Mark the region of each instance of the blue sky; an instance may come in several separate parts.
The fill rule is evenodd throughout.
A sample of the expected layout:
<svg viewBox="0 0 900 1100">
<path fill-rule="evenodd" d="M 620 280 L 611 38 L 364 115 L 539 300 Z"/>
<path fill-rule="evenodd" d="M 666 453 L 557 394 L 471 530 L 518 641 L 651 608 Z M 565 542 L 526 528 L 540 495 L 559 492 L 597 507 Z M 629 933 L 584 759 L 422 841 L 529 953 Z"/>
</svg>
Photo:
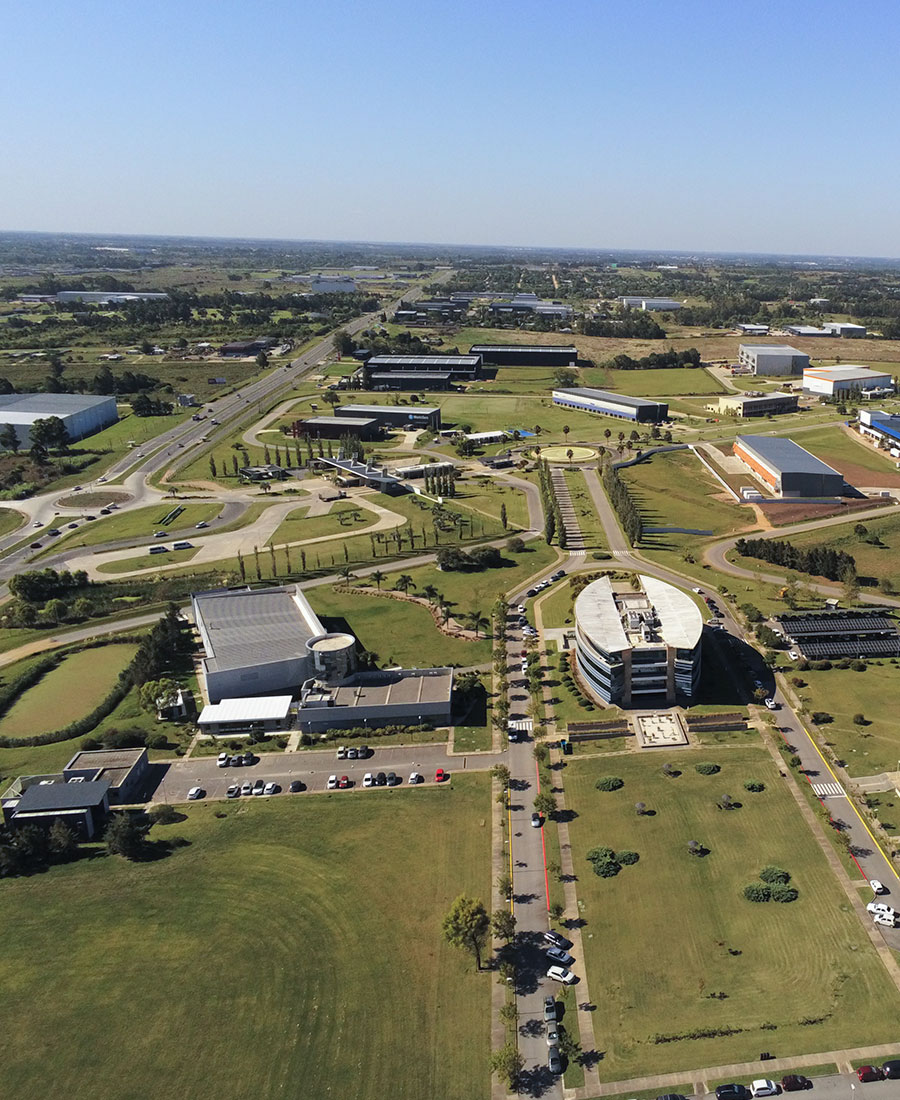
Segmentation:
<svg viewBox="0 0 900 1100">
<path fill-rule="evenodd" d="M 0 182 L 0 229 L 854 254 L 900 256 L 898 18 L 890 3 L 716 2 L 475 0 L 365 3 L 270 0 L 157 0 L 152 4 L 4 0 Z"/>
</svg>

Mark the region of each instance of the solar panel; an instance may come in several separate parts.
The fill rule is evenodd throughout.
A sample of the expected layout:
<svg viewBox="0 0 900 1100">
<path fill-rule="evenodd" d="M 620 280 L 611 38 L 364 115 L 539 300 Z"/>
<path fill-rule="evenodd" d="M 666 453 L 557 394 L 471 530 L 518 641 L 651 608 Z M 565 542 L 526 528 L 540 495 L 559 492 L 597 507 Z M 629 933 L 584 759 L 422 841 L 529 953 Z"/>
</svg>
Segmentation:
<svg viewBox="0 0 900 1100">
<path fill-rule="evenodd" d="M 900 656 L 900 636 L 866 638 L 856 640 L 842 639 L 802 642 L 801 651 L 805 658 L 815 660 L 845 657 L 853 658 L 871 656 Z"/>
<path fill-rule="evenodd" d="M 863 613 L 859 615 L 836 614 L 780 617 L 778 621 L 787 634 L 795 638 L 808 637 L 819 635 L 854 635 L 886 633 L 896 633 L 896 622 L 884 615 Z"/>
</svg>

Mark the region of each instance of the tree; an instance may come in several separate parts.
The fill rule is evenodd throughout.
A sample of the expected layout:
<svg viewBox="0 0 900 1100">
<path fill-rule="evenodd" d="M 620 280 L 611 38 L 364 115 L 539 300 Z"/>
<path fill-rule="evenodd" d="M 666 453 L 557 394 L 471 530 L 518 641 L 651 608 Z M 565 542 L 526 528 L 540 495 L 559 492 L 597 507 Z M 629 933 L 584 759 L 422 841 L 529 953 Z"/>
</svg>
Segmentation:
<svg viewBox="0 0 900 1100">
<path fill-rule="evenodd" d="M 556 799 L 551 793 L 541 791 L 534 799 L 534 809 L 545 816 L 549 816 L 556 811 L 557 807 Z"/>
<path fill-rule="evenodd" d="M 47 601 L 45 605 L 44 612 L 47 618 L 58 625 L 66 616 L 68 612 L 68 605 L 61 599 L 55 598 Z"/>
<path fill-rule="evenodd" d="M 384 573 L 380 569 L 376 569 L 371 573 L 371 577 L 375 582 L 378 589 L 380 591 L 381 584 L 384 578 Z"/>
<path fill-rule="evenodd" d="M 269 364 L 268 356 L 264 350 L 260 350 L 256 357 L 256 363 L 261 370 L 267 368 Z"/>
<path fill-rule="evenodd" d="M 514 1088 L 518 1079 L 524 1068 L 525 1062 L 523 1057 L 514 1044 L 509 1043 L 491 1054 L 490 1063 L 492 1071 L 497 1074 L 510 1090 Z"/>
<path fill-rule="evenodd" d="M 490 770 L 490 775 L 497 780 L 504 786 L 508 785 L 510 778 L 510 769 L 505 765 L 499 764 L 493 766 Z"/>
<path fill-rule="evenodd" d="M 459 895 L 452 904 L 442 923 L 443 936 L 450 944 L 468 951 L 474 955 L 476 961 L 477 969 L 481 971 L 481 954 L 485 945 L 490 925 L 490 919 L 484 905 L 480 900 L 463 895 Z"/>
<path fill-rule="evenodd" d="M 18 452 L 20 446 L 20 442 L 15 427 L 9 424 L 5 424 L 0 431 L 0 449 L 9 451 L 14 454 Z"/>
<path fill-rule="evenodd" d="M 416 586 L 411 576 L 407 574 L 401 574 L 395 582 L 395 589 L 405 593 L 407 593 L 410 588 L 415 588 Z"/>
<path fill-rule="evenodd" d="M 635 805 L 635 810 L 638 816 L 642 816 L 646 814 L 647 808 L 646 804 L 642 802 L 637 802 Z"/>
<path fill-rule="evenodd" d="M 42 446 L 48 450 L 65 451 L 68 447 L 69 439 L 67 431 L 63 422 L 58 416 L 52 416 L 45 418 L 41 418 L 34 421 L 30 429 L 30 436 L 32 443 Z"/>
<path fill-rule="evenodd" d="M 141 707 L 150 713 L 156 714 L 160 709 L 173 705 L 177 697 L 180 686 L 174 679 L 165 677 L 158 679 L 149 680 L 140 686 L 138 695 Z"/>
<path fill-rule="evenodd" d="M 505 503 L 501 503 L 500 512 L 500 519 L 501 525 L 505 531 L 508 525 L 507 512 Z"/>
<path fill-rule="evenodd" d="M 57 819 L 50 828 L 48 836 L 48 846 L 53 862 L 61 863 L 69 861 L 77 854 L 78 848 L 77 840 L 74 834 L 62 820 Z"/>
<path fill-rule="evenodd" d="M 146 831 L 146 826 L 142 825 L 134 815 L 125 812 L 115 814 L 108 823 L 106 833 L 106 844 L 108 852 L 115 855 L 120 855 L 127 859 L 132 860 L 138 859 L 144 850 Z"/>
<path fill-rule="evenodd" d="M 509 942 L 515 937 L 516 918 L 508 909 L 498 908 L 493 913 L 491 917 L 491 929 L 494 936 Z"/>
</svg>

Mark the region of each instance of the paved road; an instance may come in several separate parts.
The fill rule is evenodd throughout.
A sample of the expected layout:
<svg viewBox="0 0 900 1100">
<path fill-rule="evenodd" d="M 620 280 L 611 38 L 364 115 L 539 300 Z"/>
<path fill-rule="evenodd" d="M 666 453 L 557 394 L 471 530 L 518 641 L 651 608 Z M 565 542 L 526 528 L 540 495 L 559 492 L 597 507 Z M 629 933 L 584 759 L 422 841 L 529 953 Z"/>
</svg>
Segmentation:
<svg viewBox="0 0 900 1100">
<path fill-rule="evenodd" d="M 348 776 L 353 782 L 353 789 L 362 790 L 363 778 L 366 772 L 393 771 L 407 784 L 409 773 L 416 771 L 423 775 L 426 782 L 433 783 L 436 769 L 443 768 L 451 775 L 463 771 L 482 771 L 491 767 L 500 758 L 490 755 L 449 755 L 444 744 L 404 746 L 381 746 L 373 739 L 367 760 L 337 760 L 336 749 L 289 752 L 264 752 L 251 767 L 219 768 L 214 756 L 193 757 L 154 767 L 154 776 L 158 783 L 149 798 L 153 802 L 185 803 L 190 787 L 200 786 L 209 800 L 224 799 L 228 785 L 259 779 L 275 782 L 286 790 L 292 780 L 301 780 L 310 792 L 325 791 L 329 775 Z"/>
</svg>

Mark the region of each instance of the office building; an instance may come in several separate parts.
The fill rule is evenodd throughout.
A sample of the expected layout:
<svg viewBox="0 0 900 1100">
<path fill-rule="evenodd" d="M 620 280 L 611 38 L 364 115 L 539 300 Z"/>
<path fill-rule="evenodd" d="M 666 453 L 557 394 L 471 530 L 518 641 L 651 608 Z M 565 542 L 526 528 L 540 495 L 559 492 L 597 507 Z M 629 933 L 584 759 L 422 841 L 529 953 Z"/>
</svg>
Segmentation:
<svg viewBox="0 0 900 1100">
<path fill-rule="evenodd" d="M 889 450 L 894 457 L 900 457 L 900 415 L 888 413 L 883 410 L 867 409 L 859 410 L 858 428 L 861 434 Z"/>
<path fill-rule="evenodd" d="M 397 406 L 352 404 L 335 408 L 336 415 L 343 416 L 369 418 L 375 419 L 381 427 L 426 428 L 433 430 L 439 430 L 441 426 L 440 408 L 418 405 L 401 405 Z"/>
<path fill-rule="evenodd" d="M 862 338 L 867 336 L 867 327 L 862 325 L 844 322 L 826 322 L 823 327 L 829 333 L 840 338 Z"/>
<path fill-rule="evenodd" d="M 367 441 L 380 439 L 383 433 L 379 420 L 373 417 L 362 417 L 338 415 L 330 416 L 323 415 L 311 417 L 294 422 L 291 432 L 296 436 L 303 436 L 313 439 L 338 439 L 348 436 Z"/>
<path fill-rule="evenodd" d="M 799 398 L 796 394 L 777 392 L 763 394 L 746 392 L 720 396 L 715 404 L 708 405 L 707 409 L 721 414 L 745 417 L 773 415 L 797 411 Z"/>
<path fill-rule="evenodd" d="M 789 439 L 779 437 L 751 435 L 737 437 L 733 445 L 733 452 L 755 476 L 776 495 L 782 498 L 839 498 L 844 490 L 844 480 L 841 474 Z"/>
<path fill-rule="evenodd" d="M 735 327 L 743 334 L 747 336 L 761 336 L 768 335 L 769 329 L 768 325 L 752 323 L 740 323 Z"/>
<path fill-rule="evenodd" d="M 783 376 L 788 375 L 801 375 L 809 365 L 809 356 L 797 349 L 789 345 L 749 344 L 740 344 L 738 354 L 740 364 L 755 374 Z"/>
<path fill-rule="evenodd" d="M 555 405 L 631 420 L 636 422 L 659 423 L 668 417 L 668 403 L 654 401 L 586 387 L 553 389 L 552 398 Z"/>
<path fill-rule="evenodd" d="M 482 363 L 481 355 L 379 355 L 369 358 L 364 367 L 367 374 L 382 374 L 398 372 L 415 372 L 419 374 L 436 373 L 448 374 L 453 381 L 468 381 L 479 377 Z"/>
</svg>

